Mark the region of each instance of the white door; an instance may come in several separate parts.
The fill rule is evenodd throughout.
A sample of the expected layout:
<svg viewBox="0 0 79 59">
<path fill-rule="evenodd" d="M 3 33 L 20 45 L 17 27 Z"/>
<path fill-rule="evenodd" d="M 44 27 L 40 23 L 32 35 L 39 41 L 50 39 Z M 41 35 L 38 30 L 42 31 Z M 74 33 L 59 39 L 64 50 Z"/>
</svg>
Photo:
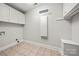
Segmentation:
<svg viewBox="0 0 79 59">
<path fill-rule="evenodd" d="M 40 22 L 41 26 L 41 36 L 47 36 L 47 16 L 41 16 L 41 24 Z"/>
</svg>

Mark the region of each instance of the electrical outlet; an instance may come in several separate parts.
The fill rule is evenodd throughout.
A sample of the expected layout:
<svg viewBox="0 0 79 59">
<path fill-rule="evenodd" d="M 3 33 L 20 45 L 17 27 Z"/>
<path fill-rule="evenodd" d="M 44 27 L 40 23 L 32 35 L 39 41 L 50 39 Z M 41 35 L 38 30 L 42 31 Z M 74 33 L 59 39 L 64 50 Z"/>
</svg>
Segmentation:
<svg viewBox="0 0 79 59">
<path fill-rule="evenodd" d="M 20 42 L 17 38 L 16 40 L 18 44 Z"/>
</svg>

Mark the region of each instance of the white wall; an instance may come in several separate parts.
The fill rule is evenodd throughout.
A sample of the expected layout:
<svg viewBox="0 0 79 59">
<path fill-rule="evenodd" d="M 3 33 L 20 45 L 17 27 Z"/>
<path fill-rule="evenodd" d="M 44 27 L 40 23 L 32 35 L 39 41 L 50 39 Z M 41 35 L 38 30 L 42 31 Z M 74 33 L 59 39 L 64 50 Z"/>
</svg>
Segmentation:
<svg viewBox="0 0 79 59">
<path fill-rule="evenodd" d="M 6 46 L 15 42 L 16 42 L 16 38 L 20 40 L 23 40 L 23 26 L 21 25 L 16 24 L 4 23 L 0 22 L 0 32 L 3 31 L 5 31 L 5 34 L 3 38 L 0 36 L 0 48 Z"/>
<path fill-rule="evenodd" d="M 25 40 L 29 40 L 37 42 L 39 42 L 53 46 L 60 47 L 61 43 L 60 39 L 62 38 L 66 39 L 70 39 L 71 41 L 71 22 L 63 20 L 64 21 L 56 21 L 57 19 L 62 17 L 63 15 L 63 8 L 62 4 L 58 3 L 60 4 L 56 3 L 52 4 L 54 3 L 50 4 L 44 4 L 40 6 L 35 8 L 36 9 L 29 10 L 26 14 L 26 23 L 24 29 L 24 38 Z M 39 11 L 43 9 L 47 9 L 48 7 L 50 14 L 49 12 L 48 19 L 48 40 L 45 40 L 41 39 L 40 34 L 40 16 Z"/>
<path fill-rule="evenodd" d="M 72 40 L 76 42 L 79 42 L 79 13 L 73 17 L 72 20 Z"/>
</svg>

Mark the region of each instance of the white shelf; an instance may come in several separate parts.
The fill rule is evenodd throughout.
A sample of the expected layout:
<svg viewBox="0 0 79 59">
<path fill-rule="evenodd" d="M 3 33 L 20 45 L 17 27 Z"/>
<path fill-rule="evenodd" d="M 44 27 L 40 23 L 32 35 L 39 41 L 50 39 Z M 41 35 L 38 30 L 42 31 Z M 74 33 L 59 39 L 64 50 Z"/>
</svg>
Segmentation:
<svg viewBox="0 0 79 59">
<path fill-rule="evenodd" d="M 1 19 L 0 22 L 9 23 L 15 24 L 24 25 L 24 23 L 17 23 L 17 22 L 5 21 Z"/>
<path fill-rule="evenodd" d="M 75 42 L 71 40 L 69 40 L 61 39 L 62 43 L 65 43 L 75 45 L 79 45 L 79 43 Z"/>
<path fill-rule="evenodd" d="M 61 21 L 64 20 L 63 16 L 62 18 L 57 18 L 56 22 L 57 21 Z"/>
<path fill-rule="evenodd" d="M 64 15 L 64 19 L 72 19 L 72 16 L 77 15 L 75 14 L 79 13 L 79 4 L 77 3 L 74 4 L 73 2 L 72 4 L 68 4 L 70 5 L 66 4 L 67 6 L 66 7 L 68 8 L 64 8 L 63 12 L 64 11 L 63 13 L 66 15 Z"/>
</svg>

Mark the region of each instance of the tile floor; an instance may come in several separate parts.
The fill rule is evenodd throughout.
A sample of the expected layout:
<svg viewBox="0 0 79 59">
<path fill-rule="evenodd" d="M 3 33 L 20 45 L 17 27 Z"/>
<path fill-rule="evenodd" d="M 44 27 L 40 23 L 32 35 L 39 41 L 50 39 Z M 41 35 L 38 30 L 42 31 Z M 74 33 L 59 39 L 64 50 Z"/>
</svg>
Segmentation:
<svg viewBox="0 0 79 59">
<path fill-rule="evenodd" d="M 17 45 L 12 47 L 0 52 L 0 56 L 61 56 L 60 52 L 58 51 L 53 50 L 42 47 L 37 46 L 29 43 L 23 42 L 22 42 Z"/>
</svg>

